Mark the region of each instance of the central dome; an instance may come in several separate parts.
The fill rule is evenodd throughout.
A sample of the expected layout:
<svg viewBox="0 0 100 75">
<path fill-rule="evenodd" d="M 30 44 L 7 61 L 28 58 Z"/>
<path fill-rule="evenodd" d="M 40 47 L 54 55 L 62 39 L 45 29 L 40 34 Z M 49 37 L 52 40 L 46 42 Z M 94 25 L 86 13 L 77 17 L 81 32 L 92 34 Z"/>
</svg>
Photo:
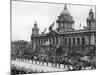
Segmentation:
<svg viewBox="0 0 100 75">
<path fill-rule="evenodd" d="M 70 15 L 70 12 L 67 10 L 66 3 L 64 9 L 61 13 L 61 15 Z"/>
</svg>

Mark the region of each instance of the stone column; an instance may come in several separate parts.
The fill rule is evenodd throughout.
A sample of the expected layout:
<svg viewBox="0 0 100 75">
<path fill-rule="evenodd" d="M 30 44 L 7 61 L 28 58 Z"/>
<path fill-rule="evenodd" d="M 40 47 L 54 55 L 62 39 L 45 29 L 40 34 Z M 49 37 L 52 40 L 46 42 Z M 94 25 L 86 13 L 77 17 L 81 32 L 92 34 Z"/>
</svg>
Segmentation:
<svg viewBox="0 0 100 75">
<path fill-rule="evenodd" d="M 56 36 L 55 38 L 55 46 L 56 44 Z"/>
<path fill-rule="evenodd" d="M 37 45 L 39 45 L 39 39 L 37 39 Z"/>
<path fill-rule="evenodd" d="M 39 45 L 41 45 L 41 37 L 39 40 Z"/>
<path fill-rule="evenodd" d="M 70 46 L 71 46 L 73 41 L 72 42 L 72 37 L 68 37 L 70 38 L 69 44 L 70 42 Z"/>
<path fill-rule="evenodd" d="M 94 34 L 94 43 L 96 46 L 96 34 Z"/>
<path fill-rule="evenodd" d="M 41 44 L 41 37 L 40 39 L 40 46 Z"/>
<path fill-rule="evenodd" d="M 77 45 L 77 41 L 78 41 L 76 36 L 75 39 L 75 45 Z"/>
<path fill-rule="evenodd" d="M 48 40 L 50 42 L 49 38 L 47 38 L 47 42 Z"/>
<path fill-rule="evenodd" d="M 36 46 L 36 39 L 34 37 L 33 42 L 33 50 L 35 50 Z"/>
<path fill-rule="evenodd" d="M 51 36 L 51 44 L 53 44 L 53 38 Z"/>
<path fill-rule="evenodd" d="M 58 45 L 60 45 L 60 36 L 58 36 Z"/>
<path fill-rule="evenodd" d="M 44 38 L 44 45 L 46 41 L 46 38 Z"/>
<path fill-rule="evenodd" d="M 35 39 L 35 42 L 37 46 L 37 39 Z"/>
<path fill-rule="evenodd" d="M 44 43 L 44 39 L 42 39 L 42 46 Z"/>
<path fill-rule="evenodd" d="M 45 45 L 45 39 L 44 37 L 43 42 Z"/>
<path fill-rule="evenodd" d="M 53 36 L 52 39 L 53 44 L 55 44 L 55 41 Z"/>
<path fill-rule="evenodd" d="M 51 44 L 50 40 L 50 37 L 48 37 L 48 40 Z"/>
<path fill-rule="evenodd" d="M 89 43 L 89 41 L 88 36 L 85 36 L 85 44 L 88 45 Z"/>
<path fill-rule="evenodd" d="M 41 45 L 43 45 L 43 39 L 41 39 Z"/>
<path fill-rule="evenodd" d="M 95 45 L 95 37 L 93 33 L 91 36 L 91 45 Z"/>
<path fill-rule="evenodd" d="M 78 37 L 80 38 L 80 45 L 82 45 L 82 37 Z"/>
<path fill-rule="evenodd" d="M 66 41 L 66 45 L 69 45 L 68 41 L 68 37 L 66 37 L 67 43 Z"/>
<path fill-rule="evenodd" d="M 54 37 L 52 37 L 52 41 L 54 45 L 55 42 Z"/>
<path fill-rule="evenodd" d="M 58 45 L 58 38 L 56 36 L 56 45 Z"/>
<path fill-rule="evenodd" d="M 38 45 L 40 45 L 40 39 L 38 39 Z"/>
<path fill-rule="evenodd" d="M 60 42 L 62 46 L 63 44 L 63 36 L 60 36 Z"/>
</svg>

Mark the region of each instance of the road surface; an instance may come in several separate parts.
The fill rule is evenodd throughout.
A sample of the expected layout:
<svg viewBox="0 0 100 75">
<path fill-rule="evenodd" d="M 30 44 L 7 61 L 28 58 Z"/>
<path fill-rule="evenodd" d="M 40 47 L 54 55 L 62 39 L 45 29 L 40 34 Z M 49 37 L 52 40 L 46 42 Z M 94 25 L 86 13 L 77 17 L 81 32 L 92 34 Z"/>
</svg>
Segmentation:
<svg viewBox="0 0 100 75">
<path fill-rule="evenodd" d="M 17 66 L 23 67 L 28 69 L 32 69 L 34 71 L 43 72 L 47 72 L 60 71 L 66 71 L 67 70 L 67 66 L 64 68 L 65 67 L 61 64 L 59 69 L 57 65 L 57 67 L 52 67 L 51 63 L 48 63 L 48 67 L 46 63 L 45 62 L 43 66 L 41 63 L 40 65 L 38 61 L 36 65 L 34 60 L 32 64 L 32 62 L 31 59 L 28 63 L 28 61 L 24 62 L 26 61 L 21 62 L 23 61 L 20 61 L 16 60 L 18 61 L 12 60 L 11 64 L 13 64 Z"/>
</svg>

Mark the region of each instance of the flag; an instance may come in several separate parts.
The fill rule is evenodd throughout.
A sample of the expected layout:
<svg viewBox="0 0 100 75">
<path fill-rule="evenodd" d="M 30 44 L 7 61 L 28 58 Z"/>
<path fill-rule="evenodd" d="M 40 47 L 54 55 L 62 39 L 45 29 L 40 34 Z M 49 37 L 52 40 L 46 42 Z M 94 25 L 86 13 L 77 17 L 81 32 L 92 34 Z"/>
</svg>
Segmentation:
<svg viewBox="0 0 100 75">
<path fill-rule="evenodd" d="M 52 26 L 50 24 L 49 31 L 52 30 Z"/>
<path fill-rule="evenodd" d="M 43 32 L 44 33 L 47 29 L 46 27 Z"/>
<path fill-rule="evenodd" d="M 43 35 L 47 29 L 46 27 L 42 33 Z"/>
<path fill-rule="evenodd" d="M 55 23 L 56 22 L 54 22 L 50 25 L 52 25 L 53 28 Z"/>
<path fill-rule="evenodd" d="M 79 27 L 80 29 L 81 27 L 81 23 Z"/>
<path fill-rule="evenodd" d="M 55 22 L 54 22 L 50 25 L 49 30 L 49 31 L 53 29 Z"/>
</svg>

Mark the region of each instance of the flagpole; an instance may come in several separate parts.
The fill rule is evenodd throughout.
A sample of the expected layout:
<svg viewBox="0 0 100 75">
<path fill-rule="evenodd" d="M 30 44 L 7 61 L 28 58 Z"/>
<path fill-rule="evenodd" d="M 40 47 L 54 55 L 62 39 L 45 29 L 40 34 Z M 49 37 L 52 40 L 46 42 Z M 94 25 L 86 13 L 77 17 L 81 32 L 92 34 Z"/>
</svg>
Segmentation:
<svg viewBox="0 0 100 75">
<path fill-rule="evenodd" d="M 79 28 L 80 30 L 81 27 L 81 22 Z"/>
</svg>

